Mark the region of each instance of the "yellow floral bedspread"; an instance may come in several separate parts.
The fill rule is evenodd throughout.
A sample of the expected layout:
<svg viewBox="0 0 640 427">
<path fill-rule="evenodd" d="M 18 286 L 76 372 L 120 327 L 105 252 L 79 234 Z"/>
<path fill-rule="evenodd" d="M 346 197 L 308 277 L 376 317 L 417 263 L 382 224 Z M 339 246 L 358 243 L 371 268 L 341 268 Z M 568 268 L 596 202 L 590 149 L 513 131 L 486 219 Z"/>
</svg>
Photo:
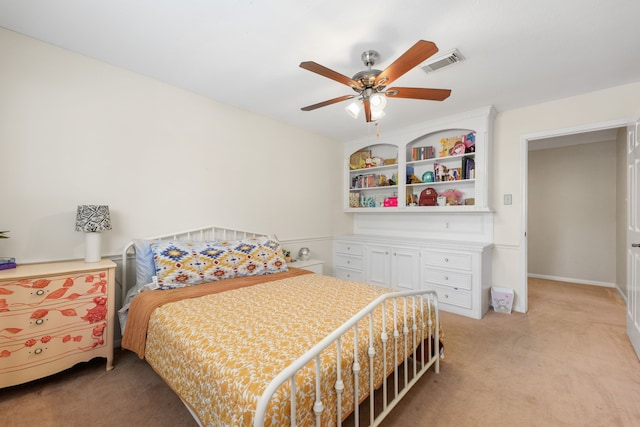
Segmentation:
<svg viewBox="0 0 640 427">
<path fill-rule="evenodd" d="M 272 281 L 249 287 L 166 304 L 153 312 L 149 321 L 145 357 L 156 371 L 195 413 L 204 426 L 252 426 L 257 401 L 274 376 L 318 342 L 388 289 L 311 274 Z M 336 355 L 335 344 L 322 353 L 322 391 L 324 406 L 322 426 L 336 425 L 335 403 Z M 296 377 L 298 426 L 314 425 L 313 405 L 315 397 L 315 367 L 311 362 Z M 353 341 L 352 337 L 344 339 L 341 366 L 345 389 L 343 396 L 343 415 L 353 411 Z M 277 426 L 289 425 L 289 407 L 290 382 L 286 382 L 273 397 L 264 425 Z M 369 384 L 368 359 L 369 317 L 358 326 L 360 365 L 360 402 L 367 395 Z M 375 370 L 375 384 L 381 384 L 383 377 L 394 369 L 392 304 L 387 303 L 388 360 L 384 373 L 380 362 Z M 382 330 L 381 316 L 375 317 L 376 359 L 381 360 L 382 343 L 379 338 Z M 398 357 L 403 358 L 403 343 L 398 351 Z M 402 334 L 402 323 L 397 326 Z"/>
</svg>

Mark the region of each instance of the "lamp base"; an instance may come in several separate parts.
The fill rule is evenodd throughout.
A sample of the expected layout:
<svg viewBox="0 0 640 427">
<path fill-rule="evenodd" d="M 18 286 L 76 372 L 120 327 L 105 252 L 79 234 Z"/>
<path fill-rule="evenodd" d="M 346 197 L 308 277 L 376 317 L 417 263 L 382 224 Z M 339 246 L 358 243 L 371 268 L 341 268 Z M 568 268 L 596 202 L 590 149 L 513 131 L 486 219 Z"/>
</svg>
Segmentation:
<svg viewBox="0 0 640 427">
<path fill-rule="evenodd" d="M 85 263 L 92 263 L 99 262 L 101 259 L 100 251 L 101 243 L 101 232 L 85 232 Z"/>
</svg>

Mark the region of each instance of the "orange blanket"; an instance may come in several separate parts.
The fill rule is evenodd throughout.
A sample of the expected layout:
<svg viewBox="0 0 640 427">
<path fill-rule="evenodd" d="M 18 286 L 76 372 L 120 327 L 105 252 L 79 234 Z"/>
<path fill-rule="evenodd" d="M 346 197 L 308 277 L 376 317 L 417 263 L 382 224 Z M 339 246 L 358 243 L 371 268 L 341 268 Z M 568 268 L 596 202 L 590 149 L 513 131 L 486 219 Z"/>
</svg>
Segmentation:
<svg viewBox="0 0 640 427">
<path fill-rule="evenodd" d="M 142 292 L 132 300 L 124 333 L 121 344 L 123 348 L 133 351 L 143 360 L 145 352 L 147 328 L 149 319 L 153 311 L 164 304 L 185 299 L 198 297 L 254 285 L 261 283 L 312 273 L 310 271 L 296 268 L 290 268 L 287 272 L 256 276 L 242 277 L 213 282 L 187 287 L 168 290 L 158 290 Z"/>
</svg>

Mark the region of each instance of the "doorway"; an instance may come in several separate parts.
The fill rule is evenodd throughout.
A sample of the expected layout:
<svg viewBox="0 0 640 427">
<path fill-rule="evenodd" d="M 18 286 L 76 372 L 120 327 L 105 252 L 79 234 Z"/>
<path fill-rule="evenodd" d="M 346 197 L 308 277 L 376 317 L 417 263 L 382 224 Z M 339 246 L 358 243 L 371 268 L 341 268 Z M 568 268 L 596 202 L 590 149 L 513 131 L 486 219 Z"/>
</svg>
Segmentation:
<svg viewBox="0 0 640 427">
<path fill-rule="evenodd" d="M 574 128 L 549 131 L 521 136 L 521 159 L 522 207 L 522 217 L 523 231 L 521 235 L 521 257 L 520 261 L 522 276 L 521 289 L 525 290 L 522 300 L 524 311 L 528 311 L 528 286 L 527 282 L 529 275 L 529 216 L 531 207 L 529 201 L 529 180 L 530 176 L 529 165 L 530 150 L 535 149 L 558 148 L 566 147 L 580 143 L 584 143 L 615 139 L 617 129 L 624 128 L 629 124 L 629 120 L 618 120 L 609 122 L 583 126 Z M 620 278 L 615 278 L 615 282 L 620 284 Z M 623 255 L 621 262 L 625 263 L 626 259 Z M 584 282 L 590 284 L 600 284 L 587 281 Z M 624 223 L 618 226 L 625 227 Z M 616 267 L 616 272 L 620 269 Z"/>
</svg>

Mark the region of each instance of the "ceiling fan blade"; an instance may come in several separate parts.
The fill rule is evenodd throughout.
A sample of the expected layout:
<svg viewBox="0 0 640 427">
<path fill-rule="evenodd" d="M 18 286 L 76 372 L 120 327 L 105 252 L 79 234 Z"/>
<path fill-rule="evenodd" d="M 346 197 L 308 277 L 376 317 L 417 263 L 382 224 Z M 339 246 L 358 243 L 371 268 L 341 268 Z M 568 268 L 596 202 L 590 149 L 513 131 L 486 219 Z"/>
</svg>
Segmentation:
<svg viewBox="0 0 640 427">
<path fill-rule="evenodd" d="M 437 47 L 433 42 L 422 40 L 420 40 L 415 44 L 395 61 L 377 76 L 375 82 L 374 87 L 382 86 L 386 86 L 439 51 Z"/>
<path fill-rule="evenodd" d="M 407 98 L 438 101 L 442 101 L 450 96 L 452 90 L 446 89 L 413 88 L 403 87 L 394 87 L 386 90 L 385 95 L 392 98 Z"/>
<path fill-rule="evenodd" d="M 307 61 L 305 62 L 301 62 L 299 66 L 302 68 L 333 80 L 346 85 L 352 88 L 362 90 L 360 83 L 346 76 L 321 65 L 316 63 L 312 61 Z"/>
<path fill-rule="evenodd" d="M 364 99 L 363 102 L 364 107 L 365 115 L 366 122 L 372 122 L 371 107 L 369 99 Z"/>
<path fill-rule="evenodd" d="M 358 95 L 347 95 L 340 97 L 336 98 L 315 104 L 311 105 L 301 108 L 302 111 L 309 111 L 336 103 L 353 98 Z"/>
</svg>

